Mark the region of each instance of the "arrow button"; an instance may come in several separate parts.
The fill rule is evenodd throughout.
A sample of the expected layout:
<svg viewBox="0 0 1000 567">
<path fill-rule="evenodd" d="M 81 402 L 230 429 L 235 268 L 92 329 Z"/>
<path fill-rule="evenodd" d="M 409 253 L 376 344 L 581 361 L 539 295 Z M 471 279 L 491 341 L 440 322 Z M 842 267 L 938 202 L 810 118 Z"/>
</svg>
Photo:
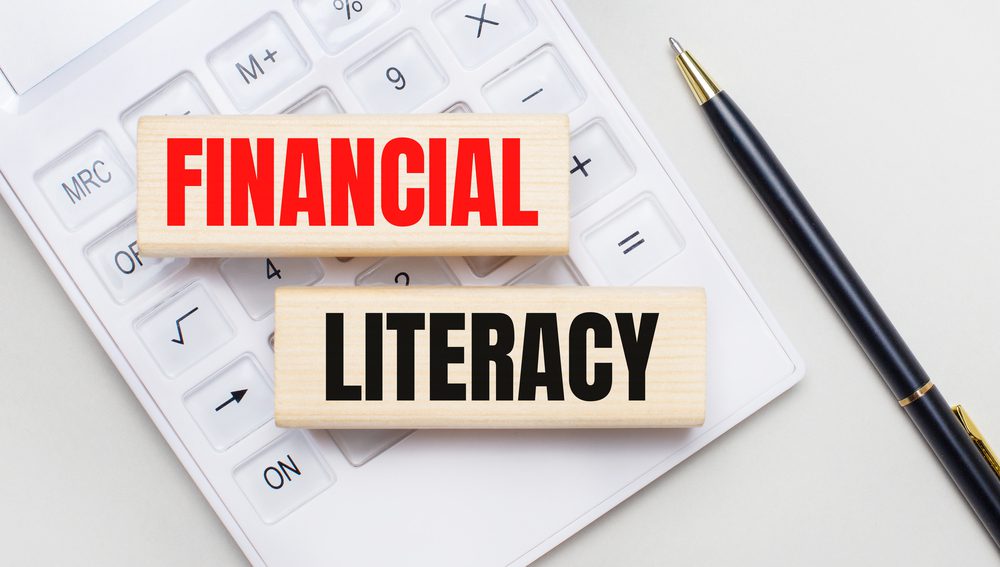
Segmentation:
<svg viewBox="0 0 1000 567">
<path fill-rule="evenodd" d="M 218 451 L 226 450 L 269 421 L 273 415 L 273 397 L 264 371 L 254 356 L 247 354 L 232 362 L 189 391 L 184 397 L 184 404 L 205 435 L 210 444 Z"/>
<path fill-rule="evenodd" d="M 230 392 L 230 398 L 215 408 L 215 411 L 218 412 L 229 404 L 234 402 L 238 404 L 244 397 L 247 393 L 247 389 L 242 389 Z"/>
</svg>

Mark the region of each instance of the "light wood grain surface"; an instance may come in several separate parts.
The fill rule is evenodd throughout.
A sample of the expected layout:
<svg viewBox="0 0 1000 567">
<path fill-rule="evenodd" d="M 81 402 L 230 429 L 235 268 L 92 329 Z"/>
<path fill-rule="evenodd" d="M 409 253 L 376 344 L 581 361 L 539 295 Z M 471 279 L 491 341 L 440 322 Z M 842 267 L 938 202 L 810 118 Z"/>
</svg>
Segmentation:
<svg viewBox="0 0 1000 567">
<path fill-rule="evenodd" d="M 356 256 L 561 255 L 569 252 L 569 135 L 566 115 L 425 114 L 419 115 L 248 116 L 147 116 L 140 119 L 137 154 L 138 193 L 137 198 L 138 242 L 144 256 L 226 257 L 231 256 Z M 201 183 L 185 190 L 185 226 L 167 226 L 167 138 L 225 139 L 223 173 L 225 223 L 221 226 L 207 226 L 206 181 L 208 177 L 204 152 L 185 159 L 186 169 L 201 170 Z M 348 226 L 331 226 L 331 175 L 343 175 L 341 171 L 331 172 L 331 138 L 374 138 L 375 224 L 358 227 L 352 209 Z M 251 204 L 247 226 L 231 226 L 231 155 L 229 139 L 249 138 L 254 149 L 258 138 L 274 139 L 274 226 L 258 226 Z M 324 204 L 325 224 L 310 227 L 306 214 L 300 212 L 296 226 L 278 226 L 287 139 L 310 138 L 318 140 Z M 497 225 L 481 224 L 479 213 L 470 213 L 466 227 L 451 224 L 459 139 L 482 138 L 490 139 L 490 159 Z M 394 226 L 381 215 L 382 176 L 380 155 L 386 143 L 395 138 L 412 138 L 423 146 L 424 160 L 417 173 L 406 173 L 410 166 L 405 157 L 399 159 L 400 206 L 407 207 L 406 187 L 423 188 L 424 214 L 413 226 Z M 505 226 L 501 196 L 503 163 L 502 139 L 520 138 L 520 210 L 537 212 L 537 226 Z M 429 141 L 432 137 L 446 139 L 447 225 L 430 225 L 427 189 L 431 166 Z M 473 178 L 474 198 L 480 197 L 488 190 Z"/>
<path fill-rule="evenodd" d="M 704 418 L 706 388 L 706 306 L 704 290 L 697 288 L 546 288 L 542 287 L 386 288 L 324 288 L 278 288 L 276 295 L 275 372 L 276 424 L 286 427 L 331 428 L 472 428 L 687 427 L 700 425 Z M 430 371 L 429 322 L 414 334 L 414 399 L 397 401 L 396 331 L 383 332 L 382 400 L 327 401 L 326 370 L 326 313 L 343 313 L 344 384 L 365 384 L 366 313 L 380 313 L 465 313 L 464 329 L 448 331 L 448 346 L 463 347 L 461 361 L 449 365 L 448 382 L 466 385 L 465 400 L 432 400 L 429 393 Z M 490 365 L 490 399 L 471 401 L 471 327 L 469 314 L 501 312 L 512 318 L 515 339 L 510 353 L 513 369 L 513 400 L 498 400 L 495 364 Z M 532 389 L 533 400 L 519 399 L 522 356 L 533 362 L 524 349 L 533 345 L 525 339 L 526 313 L 555 313 L 558 320 L 558 344 L 563 400 L 549 400 L 545 388 Z M 612 328 L 612 348 L 594 348 L 594 333 L 587 333 L 588 381 L 594 383 L 593 364 L 599 361 L 612 363 L 611 391 L 601 399 L 587 402 L 575 396 L 569 384 L 570 326 L 577 314 L 592 312 L 606 316 Z M 639 332 L 641 313 L 658 314 L 645 372 L 645 399 L 632 399 L 621 335 Z M 632 330 L 617 324 L 615 313 L 626 313 L 635 324 Z M 533 367 L 551 371 L 541 361 Z M 542 351 L 551 344 L 542 340 Z"/>
</svg>

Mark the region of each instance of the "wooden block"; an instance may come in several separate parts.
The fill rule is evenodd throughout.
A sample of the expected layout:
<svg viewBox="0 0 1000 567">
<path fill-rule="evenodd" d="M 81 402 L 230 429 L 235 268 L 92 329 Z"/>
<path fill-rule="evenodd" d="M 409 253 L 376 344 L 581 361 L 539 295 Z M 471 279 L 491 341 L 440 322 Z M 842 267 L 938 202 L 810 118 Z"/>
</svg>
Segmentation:
<svg viewBox="0 0 1000 567">
<path fill-rule="evenodd" d="M 706 307 L 704 290 L 695 288 L 501 287 L 285 288 L 276 291 L 275 374 L 275 417 L 277 426 L 313 428 L 554 428 L 691 427 L 703 424 L 706 392 Z"/>
<path fill-rule="evenodd" d="M 404 256 L 429 255 L 560 255 L 568 253 L 569 221 L 568 118 L 564 115 L 440 114 L 378 116 L 344 114 L 328 116 L 147 116 L 140 119 L 137 152 L 138 193 L 137 214 L 139 249 L 147 256 Z"/>
</svg>

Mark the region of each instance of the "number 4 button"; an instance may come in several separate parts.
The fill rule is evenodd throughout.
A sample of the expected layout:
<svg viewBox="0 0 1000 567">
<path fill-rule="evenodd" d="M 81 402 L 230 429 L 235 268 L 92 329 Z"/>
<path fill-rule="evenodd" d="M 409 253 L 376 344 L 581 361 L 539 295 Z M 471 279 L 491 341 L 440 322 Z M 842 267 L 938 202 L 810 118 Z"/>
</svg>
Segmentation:
<svg viewBox="0 0 1000 567">
<path fill-rule="evenodd" d="M 317 260 L 305 258 L 230 258 L 221 263 L 221 273 L 249 315 L 254 319 L 261 319 L 273 311 L 274 305 L 274 291 L 278 286 L 301 285 L 310 285 L 318 281 L 324 273 Z"/>
</svg>

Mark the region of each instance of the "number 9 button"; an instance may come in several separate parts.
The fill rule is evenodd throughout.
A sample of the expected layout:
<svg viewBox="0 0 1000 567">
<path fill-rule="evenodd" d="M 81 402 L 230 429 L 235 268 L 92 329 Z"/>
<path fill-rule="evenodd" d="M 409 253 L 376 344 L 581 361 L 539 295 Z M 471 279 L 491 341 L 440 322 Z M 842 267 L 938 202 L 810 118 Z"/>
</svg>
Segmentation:
<svg viewBox="0 0 1000 567">
<path fill-rule="evenodd" d="M 447 77 L 425 47 L 417 34 L 410 31 L 372 56 L 347 70 L 347 81 L 361 103 L 368 112 L 385 113 L 406 113 L 412 111 L 443 90 L 447 83 Z"/>
</svg>

